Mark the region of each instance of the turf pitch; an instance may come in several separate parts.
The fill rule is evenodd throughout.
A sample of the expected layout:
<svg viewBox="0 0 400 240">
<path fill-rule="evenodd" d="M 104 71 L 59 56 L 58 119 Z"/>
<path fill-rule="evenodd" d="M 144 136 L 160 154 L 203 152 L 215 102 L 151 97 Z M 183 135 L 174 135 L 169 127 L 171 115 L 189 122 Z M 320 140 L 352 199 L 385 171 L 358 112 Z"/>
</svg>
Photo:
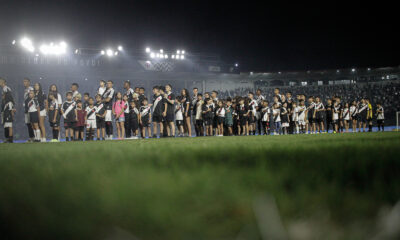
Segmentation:
<svg viewBox="0 0 400 240">
<path fill-rule="evenodd" d="M 301 235 L 327 239 L 362 239 L 376 233 L 376 222 L 381 209 L 393 206 L 400 198 L 400 133 L 380 133 L 300 135 L 284 136 L 214 137 L 85 142 L 16 144 L 0 144 L 0 230 L 2 237 L 33 239 L 105 239 L 109 236 L 122 235 L 134 239 L 261 239 L 265 233 L 262 209 L 277 209 L 280 218 L 271 217 L 268 221 L 282 222 L 284 234 L 295 240 Z M 257 199 L 275 199 L 266 202 Z"/>
</svg>

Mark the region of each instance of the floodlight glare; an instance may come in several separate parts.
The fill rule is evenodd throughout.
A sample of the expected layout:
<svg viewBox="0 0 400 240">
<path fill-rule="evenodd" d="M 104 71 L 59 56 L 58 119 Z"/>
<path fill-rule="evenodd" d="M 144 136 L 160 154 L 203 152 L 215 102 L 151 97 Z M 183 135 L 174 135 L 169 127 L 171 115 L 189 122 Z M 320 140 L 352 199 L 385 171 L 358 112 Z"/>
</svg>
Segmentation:
<svg viewBox="0 0 400 240">
<path fill-rule="evenodd" d="M 168 59 L 168 55 L 167 54 L 163 56 L 165 57 L 163 58 Z"/>
<path fill-rule="evenodd" d="M 75 54 L 78 54 L 79 50 L 77 48 L 75 51 Z"/>
<path fill-rule="evenodd" d="M 123 51 L 123 47 L 122 46 L 118 46 L 118 51 Z"/>
<path fill-rule="evenodd" d="M 50 43 L 50 45 L 44 44 L 41 45 L 39 49 L 40 49 L 41 53 L 42 53 L 45 55 L 49 54 L 56 55 L 65 54 L 66 52 L 67 45 L 65 42 L 61 42 L 57 45 L 53 44 L 55 43 Z M 76 52 L 77 54 L 77 49 Z"/>
<path fill-rule="evenodd" d="M 184 59 L 184 55 L 181 55 L 181 59 L 183 60 Z"/>
<path fill-rule="evenodd" d="M 107 56 L 112 57 L 114 52 L 113 51 L 112 49 L 108 49 L 106 52 Z"/>
<path fill-rule="evenodd" d="M 149 47 L 147 47 L 145 51 L 147 52 L 145 53 L 150 53 L 150 51 L 151 51 Z"/>
<path fill-rule="evenodd" d="M 174 59 L 175 59 L 175 55 L 172 55 L 171 58 Z"/>
<path fill-rule="evenodd" d="M 160 49 L 160 53 L 163 53 L 163 49 Z"/>
<path fill-rule="evenodd" d="M 355 69 L 354 68 L 350 71 L 355 72 Z"/>
<path fill-rule="evenodd" d="M 155 57 L 155 55 L 152 51 L 152 53 L 150 53 L 150 57 L 153 58 Z"/>
<path fill-rule="evenodd" d="M 160 56 L 160 54 L 158 52 L 156 55 L 156 58 L 159 58 Z"/>
<path fill-rule="evenodd" d="M 183 49 L 181 53 L 184 54 L 185 54 L 185 51 Z"/>
<path fill-rule="evenodd" d="M 16 40 L 13 40 L 12 43 L 12 45 L 15 45 L 16 44 Z"/>
<path fill-rule="evenodd" d="M 105 51 L 103 50 L 101 50 L 101 55 L 104 55 L 105 53 Z"/>
<path fill-rule="evenodd" d="M 237 63 L 236 62 L 235 67 L 238 67 L 240 65 Z"/>
<path fill-rule="evenodd" d="M 177 50 L 177 54 L 180 54 L 180 50 Z"/>
<path fill-rule="evenodd" d="M 114 54 L 116 57 L 118 55 L 118 51 L 117 50 Z"/>
<path fill-rule="evenodd" d="M 25 37 L 21 39 L 20 42 L 21 46 L 31 52 L 34 52 L 35 49 L 33 45 L 31 40 L 28 38 Z"/>
</svg>

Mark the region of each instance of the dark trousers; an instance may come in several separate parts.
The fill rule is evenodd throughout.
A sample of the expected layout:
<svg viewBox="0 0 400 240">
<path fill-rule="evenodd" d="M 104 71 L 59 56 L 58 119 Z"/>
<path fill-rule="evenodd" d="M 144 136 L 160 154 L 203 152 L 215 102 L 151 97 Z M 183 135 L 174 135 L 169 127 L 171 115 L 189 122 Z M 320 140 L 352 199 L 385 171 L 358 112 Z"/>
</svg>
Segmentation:
<svg viewBox="0 0 400 240">
<path fill-rule="evenodd" d="M 125 118 L 124 127 L 125 128 L 126 138 L 130 138 L 131 136 L 131 129 L 130 118 L 128 114 L 125 114 Z"/>
</svg>

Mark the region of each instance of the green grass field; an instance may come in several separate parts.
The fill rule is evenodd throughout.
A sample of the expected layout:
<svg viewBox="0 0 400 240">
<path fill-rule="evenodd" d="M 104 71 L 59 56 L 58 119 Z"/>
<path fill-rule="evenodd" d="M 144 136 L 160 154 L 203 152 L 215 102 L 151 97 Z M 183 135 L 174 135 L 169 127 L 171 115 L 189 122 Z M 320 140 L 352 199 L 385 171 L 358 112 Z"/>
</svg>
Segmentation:
<svg viewBox="0 0 400 240">
<path fill-rule="evenodd" d="M 365 133 L 361 134 L 338 134 L 283 136 L 270 136 L 157 139 L 121 141 L 17 144 L 0 144 L 0 233 L 4 237 L 30 239 L 116 239 L 122 236 L 129 236 L 124 239 L 260 239 L 277 230 L 280 217 L 286 235 L 291 239 L 363 239 L 378 232 L 377 222 L 382 209 L 390 209 L 400 198 L 400 133 Z M 272 213 L 276 206 L 279 214 L 279 219 Z"/>
</svg>

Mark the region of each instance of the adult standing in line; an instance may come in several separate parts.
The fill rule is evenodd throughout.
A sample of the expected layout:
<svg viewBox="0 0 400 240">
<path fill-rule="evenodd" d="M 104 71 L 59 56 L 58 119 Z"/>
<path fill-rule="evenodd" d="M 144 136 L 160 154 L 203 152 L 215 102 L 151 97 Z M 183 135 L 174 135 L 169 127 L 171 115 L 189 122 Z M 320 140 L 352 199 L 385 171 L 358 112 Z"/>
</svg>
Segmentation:
<svg viewBox="0 0 400 240">
<path fill-rule="evenodd" d="M 29 96 L 29 92 L 34 90 L 32 86 L 31 87 L 31 82 L 29 78 L 25 78 L 23 79 L 24 91 L 24 101 L 23 106 L 25 110 L 25 102 L 28 98 Z M 25 123 L 28 129 L 28 131 L 29 137 L 28 142 L 33 142 L 34 140 L 35 135 L 30 121 L 29 112 L 26 111 L 25 114 Z"/>
</svg>

